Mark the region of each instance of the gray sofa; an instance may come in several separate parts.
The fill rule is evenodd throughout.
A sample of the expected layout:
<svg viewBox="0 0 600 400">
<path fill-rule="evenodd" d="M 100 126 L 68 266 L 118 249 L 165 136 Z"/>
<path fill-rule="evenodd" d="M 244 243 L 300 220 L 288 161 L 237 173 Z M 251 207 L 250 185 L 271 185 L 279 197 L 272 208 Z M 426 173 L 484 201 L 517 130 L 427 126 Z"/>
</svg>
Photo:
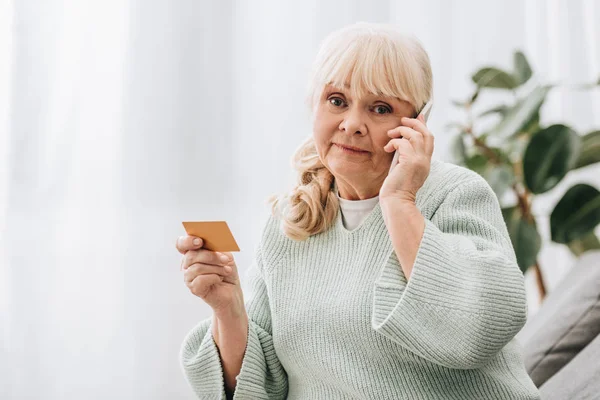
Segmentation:
<svg viewBox="0 0 600 400">
<path fill-rule="evenodd" d="M 527 322 L 523 328 L 516 336 L 523 348 L 524 360 L 528 372 L 534 382 L 539 387 L 543 400 L 567 400 L 600 399 L 600 251 L 588 251 L 582 255 L 560 283 L 548 294 L 538 310 Z"/>
</svg>

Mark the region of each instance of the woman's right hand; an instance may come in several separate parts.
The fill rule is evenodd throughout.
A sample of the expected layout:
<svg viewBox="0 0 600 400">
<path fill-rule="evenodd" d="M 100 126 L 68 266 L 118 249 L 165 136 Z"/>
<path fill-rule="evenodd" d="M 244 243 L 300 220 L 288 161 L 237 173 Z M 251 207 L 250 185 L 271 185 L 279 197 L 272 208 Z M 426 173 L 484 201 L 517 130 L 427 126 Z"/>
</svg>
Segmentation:
<svg viewBox="0 0 600 400">
<path fill-rule="evenodd" d="M 188 235 L 177 238 L 176 247 L 182 255 L 181 268 L 184 274 L 184 282 L 191 292 L 205 301 L 213 310 L 216 316 L 244 315 L 245 310 L 242 290 L 236 264 L 230 252 L 221 253 L 202 248 L 203 244 L 203 239 Z M 220 259 L 220 255 L 225 255 L 227 260 Z M 198 240 L 196 245 L 193 241 Z"/>
</svg>

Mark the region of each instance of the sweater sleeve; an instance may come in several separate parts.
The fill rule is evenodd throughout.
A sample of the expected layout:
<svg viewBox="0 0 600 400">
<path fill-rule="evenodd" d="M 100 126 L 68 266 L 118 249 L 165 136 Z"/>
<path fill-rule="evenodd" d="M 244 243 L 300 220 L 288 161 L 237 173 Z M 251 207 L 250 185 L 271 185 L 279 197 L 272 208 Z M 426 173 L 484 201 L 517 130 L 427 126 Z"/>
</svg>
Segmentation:
<svg viewBox="0 0 600 400">
<path fill-rule="evenodd" d="M 269 300 L 263 274 L 263 262 L 260 244 L 256 249 L 254 261 L 244 277 L 248 287 L 244 290 L 245 305 L 249 318 L 248 341 L 240 372 L 236 378 L 236 386 L 233 399 L 286 399 L 288 388 L 287 374 L 276 355 L 273 344 Z M 226 399 L 223 371 L 218 349 L 212 335 L 212 317 L 200 322 L 185 338 L 180 353 L 182 367 L 187 380 L 199 399 Z"/>
<path fill-rule="evenodd" d="M 478 176 L 460 184 L 451 190 L 429 220 L 425 217 L 425 227 L 410 277 L 407 282 L 394 250 L 375 281 L 372 316 L 372 326 L 376 331 L 414 353 L 430 361 L 449 368 L 460 369 L 478 368 L 491 359 L 520 331 L 527 319 L 527 306 L 524 277 L 518 266 L 516 258 L 497 198 L 487 182 Z"/>
</svg>

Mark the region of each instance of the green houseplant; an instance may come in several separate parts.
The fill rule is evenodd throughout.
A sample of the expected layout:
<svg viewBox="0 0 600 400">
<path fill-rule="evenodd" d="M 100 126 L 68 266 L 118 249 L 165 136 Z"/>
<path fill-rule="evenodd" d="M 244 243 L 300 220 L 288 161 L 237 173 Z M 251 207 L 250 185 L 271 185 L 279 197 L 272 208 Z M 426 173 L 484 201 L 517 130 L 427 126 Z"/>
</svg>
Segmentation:
<svg viewBox="0 0 600 400">
<path fill-rule="evenodd" d="M 463 110 L 467 119 L 447 125 L 456 133 L 452 146 L 452 154 L 455 162 L 477 172 L 485 178 L 498 196 L 520 267 L 524 273 L 529 267 L 534 267 L 541 299 L 545 296 L 546 290 L 537 257 L 541 247 L 541 239 L 535 219 L 531 212 L 531 205 L 535 196 L 552 190 L 570 171 L 600 162 L 600 129 L 581 136 L 566 124 L 555 124 L 548 126 L 540 126 L 540 110 L 549 92 L 555 87 L 564 85 L 539 83 L 532 79 L 532 70 L 524 54 L 515 50 L 512 71 L 507 71 L 493 66 L 480 68 L 471 77 L 475 85 L 474 92 L 464 101 L 452 101 Z M 595 187 L 585 184 L 576 184 L 567 191 L 551 212 L 550 219 L 551 240 L 566 245 L 577 256 L 590 249 L 600 249 L 600 243 L 593 230 L 600 222 L 600 191 Z M 484 92 L 500 91 L 511 100 L 474 115 L 474 106 Z M 600 79 L 593 83 L 568 86 L 576 90 L 589 90 L 600 86 Z M 491 118 L 496 119 L 495 123 L 485 129 L 480 126 Z M 504 201 L 504 197 L 511 197 L 510 201 Z"/>
</svg>

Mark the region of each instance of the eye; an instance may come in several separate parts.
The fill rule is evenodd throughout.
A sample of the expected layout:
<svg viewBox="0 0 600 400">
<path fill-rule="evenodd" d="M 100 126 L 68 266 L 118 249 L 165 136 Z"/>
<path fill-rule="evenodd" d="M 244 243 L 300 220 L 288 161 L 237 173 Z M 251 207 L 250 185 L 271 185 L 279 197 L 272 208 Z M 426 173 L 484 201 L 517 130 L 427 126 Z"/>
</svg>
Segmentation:
<svg viewBox="0 0 600 400">
<path fill-rule="evenodd" d="M 378 106 L 375 106 L 376 113 L 382 115 L 387 113 L 391 113 L 392 112 L 391 108 L 390 108 L 386 106 L 380 105 L 376 105 Z M 377 110 L 385 110 L 382 112 L 378 112 Z"/>
<path fill-rule="evenodd" d="M 336 107 L 340 107 L 344 101 L 339 97 L 330 97 L 328 100 L 330 104 L 334 105 Z"/>
</svg>

